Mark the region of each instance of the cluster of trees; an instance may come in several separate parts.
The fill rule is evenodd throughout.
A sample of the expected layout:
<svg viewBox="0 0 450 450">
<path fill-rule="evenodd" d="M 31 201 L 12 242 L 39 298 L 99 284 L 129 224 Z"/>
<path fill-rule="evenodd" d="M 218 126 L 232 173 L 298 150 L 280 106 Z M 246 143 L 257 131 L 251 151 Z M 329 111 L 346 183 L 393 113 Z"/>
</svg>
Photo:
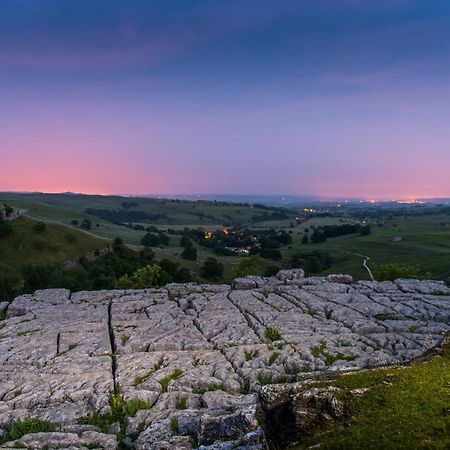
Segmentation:
<svg viewBox="0 0 450 450">
<path fill-rule="evenodd" d="M 144 246 L 151 247 L 168 246 L 170 243 L 170 237 L 163 232 L 154 227 L 148 227 L 153 230 L 157 232 L 147 232 L 145 236 L 142 238 L 141 243 Z"/>
<path fill-rule="evenodd" d="M 181 257 L 187 260 L 197 261 L 197 250 L 194 246 L 192 241 L 189 236 L 189 233 L 186 233 L 181 236 L 180 242 L 180 246 L 183 247 L 183 252 L 181 253 Z"/>
<path fill-rule="evenodd" d="M 92 229 L 93 225 L 92 221 L 89 219 L 83 219 L 81 222 L 81 223 L 76 219 L 75 219 L 71 221 L 71 224 L 74 226 L 79 226 L 81 229 L 88 230 Z M 97 227 L 100 225 L 96 224 Z"/>
<path fill-rule="evenodd" d="M 144 211 L 132 210 L 130 208 L 121 210 L 114 210 L 102 209 L 88 208 L 84 211 L 88 214 L 110 222 L 118 224 L 140 222 L 157 222 L 163 219 L 167 222 L 169 219 L 166 213 L 160 213 L 150 214 Z"/>
<path fill-rule="evenodd" d="M 189 282 L 193 279 L 190 270 L 168 259 L 155 262 L 155 255 L 151 248 L 146 247 L 137 252 L 126 247 L 120 238 L 116 238 L 110 252 L 99 256 L 94 261 L 89 261 L 82 257 L 76 267 L 67 270 L 61 265 L 53 265 L 33 264 L 24 266 L 20 272 L 10 268 L 5 264 L 0 264 L 0 297 L 10 299 L 23 293 L 31 293 L 38 289 L 55 288 L 67 288 L 73 291 L 124 288 L 135 288 L 160 286 L 173 282 Z"/>
<path fill-rule="evenodd" d="M 327 252 L 316 250 L 309 252 L 302 252 L 295 254 L 291 257 L 290 264 L 291 268 L 300 268 L 304 269 L 307 274 L 311 274 L 318 273 L 324 270 L 332 267 L 334 261 L 331 255 Z"/>
<path fill-rule="evenodd" d="M 362 236 L 366 236 L 370 234 L 371 229 L 370 225 L 350 224 L 344 224 L 340 225 L 329 225 L 317 227 L 314 228 L 310 238 L 305 234 L 302 239 L 302 243 L 307 244 L 309 240 L 313 243 L 320 243 L 325 242 L 327 238 L 331 238 L 350 234 L 354 234 L 358 233 Z"/>
</svg>

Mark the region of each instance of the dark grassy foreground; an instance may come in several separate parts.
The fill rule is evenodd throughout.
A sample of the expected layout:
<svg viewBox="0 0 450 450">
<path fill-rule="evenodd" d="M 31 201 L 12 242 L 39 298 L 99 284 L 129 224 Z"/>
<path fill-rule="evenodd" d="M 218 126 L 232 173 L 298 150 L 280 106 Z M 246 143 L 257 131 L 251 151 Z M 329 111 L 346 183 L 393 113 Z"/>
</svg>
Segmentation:
<svg viewBox="0 0 450 450">
<path fill-rule="evenodd" d="M 408 367 L 387 368 L 341 376 L 331 384 L 343 390 L 341 394 L 349 410 L 350 417 L 343 421 L 333 423 L 324 429 L 317 430 L 313 435 L 304 439 L 300 446 L 294 448 L 298 450 L 312 447 L 325 449 L 450 449 L 450 341 L 447 340 L 440 354 L 428 360 L 417 362 Z M 357 388 L 369 388 L 368 392 L 360 397 L 350 394 L 349 391 Z"/>
</svg>

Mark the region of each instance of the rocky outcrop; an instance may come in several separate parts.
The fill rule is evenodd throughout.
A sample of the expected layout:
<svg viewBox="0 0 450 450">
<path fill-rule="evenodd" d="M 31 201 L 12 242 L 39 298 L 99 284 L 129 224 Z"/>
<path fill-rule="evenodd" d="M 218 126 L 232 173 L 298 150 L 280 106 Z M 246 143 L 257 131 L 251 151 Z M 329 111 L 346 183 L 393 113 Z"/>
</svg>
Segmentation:
<svg viewBox="0 0 450 450">
<path fill-rule="evenodd" d="M 6 319 L 0 322 L 0 427 L 4 433 L 18 420 L 29 415 L 55 424 L 58 431 L 25 435 L 19 440 L 31 448 L 108 448 L 114 448 L 120 440 L 137 449 L 189 448 L 215 449 L 266 448 L 266 430 L 275 422 L 287 393 L 274 390 L 273 386 L 304 386 L 289 400 L 297 412 L 291 416 L 296 428 L 324 421 L 344 412 L 328 389 L 305 392 L 307 380 L 344 371 L 409 361 L 439 343 L 450 327 L 450 288 L 437 281 L 398 280 L 394 282 L 355 282 L 347 275 L 305 278 L 301 271 L 283 272 L 272 278 L 250 277 L 237 280 L 231 285 L 172 284 L 164 288 L 133 291 L 105 291 L 72 293 L 63 289 L 40 291 L 16 298 L 5 310 Z M 122 401 L 124 414 L 119 421 L 113 414 L 116 401 Z M 110 419 L 108 426 L 100 426 L 98 418 Z M 2 448 L 10 448 L 18 443 L 12 440 Z"/>
</svg>

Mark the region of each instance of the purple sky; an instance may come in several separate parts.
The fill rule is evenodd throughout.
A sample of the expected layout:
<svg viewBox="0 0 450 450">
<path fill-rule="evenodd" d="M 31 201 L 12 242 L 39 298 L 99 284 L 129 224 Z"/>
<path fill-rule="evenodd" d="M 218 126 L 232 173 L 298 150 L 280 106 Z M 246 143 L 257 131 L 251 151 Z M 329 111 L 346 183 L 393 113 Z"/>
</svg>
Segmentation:
<svg viewBox="0 0 450 450">
<path fill-rule="evenodd" d="M 378 198 L 450 197 L 450 2 L 443 0 L 324 0 L 280 1 L 252 0 L 195 1 L 37 0 L 2 0 L 0 7 L 0 190 L 76 191 L 89 193 L 170 194 L 178 193 L 305 194 Z"/>
</svg>

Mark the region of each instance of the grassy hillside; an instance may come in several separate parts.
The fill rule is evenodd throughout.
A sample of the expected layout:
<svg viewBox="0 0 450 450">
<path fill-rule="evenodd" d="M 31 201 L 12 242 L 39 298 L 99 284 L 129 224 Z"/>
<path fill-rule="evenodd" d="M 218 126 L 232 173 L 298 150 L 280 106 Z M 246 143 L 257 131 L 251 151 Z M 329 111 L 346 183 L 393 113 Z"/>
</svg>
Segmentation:
<svg viewBox="0 0 450 450">
<path fill-rule="evenodd" d="M 342 376 L 330 384 L 342 389 L 341 394 L 348 408 L 350 417 L 345 420 L 336 422 L 316 431 L 312 436 L 306 437 L 296 450 L 311 448 L 352 450 L 353 449 L 450 449 L 450 345 L 447 341 L 441 354 L 428 361 L 417 362 L 406 368 L 386 368 Z M 352 389 L 369 389 L 363 396 L 351 395 Z"/>
<path fill-rule="evenodd" d="M 35 225 L 40 222 L 26 217 L 22 217 L 10 223 L 13 229 L 12 234 L 0 239 L 0 262 L 18 270 L 29 264 L 53 264 L 62 263 L 69 260 L 74 260 L 96 249 L 102 249 L 109 243 L 102 239 L 96 238 L 86 233 L 60 225 L 46 223 L 44 231 L 39 232 L 34 229 Z"/>
</svg>

